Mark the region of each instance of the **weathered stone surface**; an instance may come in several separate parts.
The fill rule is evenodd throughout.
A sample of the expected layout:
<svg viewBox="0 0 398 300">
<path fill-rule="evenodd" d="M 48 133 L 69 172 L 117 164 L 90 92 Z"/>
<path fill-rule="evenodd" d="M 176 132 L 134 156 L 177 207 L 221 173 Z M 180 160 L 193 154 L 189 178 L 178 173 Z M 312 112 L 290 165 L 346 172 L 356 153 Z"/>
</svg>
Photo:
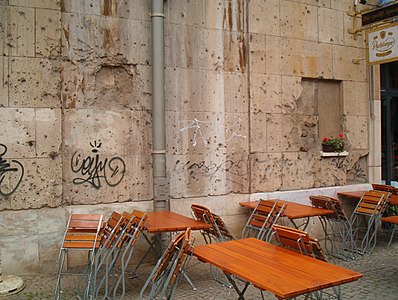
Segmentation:
<svg viewBox="0 0 398 300">
<path fill-rule="evenodd" d="M 369 104 L 368 85 L 366 82 L 344 81 L 342 85 L 343 85 L 343 99 L 345 100 L 343 104 L 344 113 L 347 115 L 352 116 L 358 115 L 363 116 L 368 116 L 369 112 Z"/>
<path fill-rule="evenodd" d="M 316 6 L 302 4 L 297 2 L 287 1 L 282 1 L 280 4 L 280 18 L 281 36 L 285 37 L 289 37 L 297 39 L 302 39 L 312 41 L 318 41 L 318 32 L 314 29 L 318 27 L 318 11 Z"/>
<path fill-rule="evenodd" d="M 59 89 L 60 87 L 59 62 L 58 60 L 54 60 L 34 58 L 12 58 L 10 63 L 9 104 L 12 107 L 60 107 Z"/>
<path fill-rule="evenodd" d="M 197 26 L 204 27 L 206 24 L 206 7 L 207 1 L 199 0 L 187 1 L 183 2 L 174 0 L 175 1 L 167 1 L 165 4 L 167 5 L 166 9 L 167 13 L 167 21 L 173 23 L 180 24 L 184 24 L 190 26 Z M 215 2 L 214 0 L 210 2 Z"/>
<path fill-rule="evenodd" d="M 16 172 L 7 174 L 3 183 L 2 184 L 2 192 L 6 191 L 7 192 L 14 191 L 11 195 L 7 196 L 0 195 L 1 199 L 3 205 L 11 207 L 13 209 L 19 209 L 40 208 L 45 206 L 54 207 L 61 205 L 62 197 L 62 178 L 61 162 L 60 158 L 54 159 L 47 158 L 45 159 L 17 159 L 18 163 L 18 169 Z M 13 167 L 17 167 L 14 159 Z M 19 179 L 21 180 L 19 186 L 17 182 Z M 8 177 L 12 175 L 12 179 Z"/>
<path fill-rule="evenodd" d="M 35 121 L 36 123 L 36 155 L 40 157 L 49 157 L 54 159 L 61 154 L 62 135 L 61 130 L 62 125 L 61 124 L 61 109 L 47 109 L 36 109 Z"/>
<path fill-rule="evenodd" d="M 9 82 L 8 75 L 9 77 L 8 64 L 8 58 L 4 56 L 1 56 L 0 59 L 0 107 L 8 107 L 8 92 Z M 2 42 L 0 39 L 0 43 Z"/>
<path fill-rule="evenodd" d="M 61 49 L 61 13 L 60 11 L 45 9 L 36 9 L 36 32 L 36 53 L 38 56 L 51 57 L 59 57 Z"/>
<path fill-rule="evenodd" d="M 307 88 L 308 82 L 302 82 L 301 77 L 292 77 L 282 76 L 282 112 L 285 113 L 299 114 L 312 115 L 317 115 L 317 97 L 314 89 Z"/>
<path fill-rule="evenodd" d="M 173 198 L 190 197 L 197 197 L 205 195 L 216 195 L 232 193 L 247 193 L 249 186 L 248 176 L 249 168 L 249 163 L 247 154 L 243 153 L 223 154 L 215 153 L 209 153 L 206 155 L 172 155 L 167 157 L 167 168 L 171 171 L 170 186 L 171 195 Z"/>
<path fill-rule="evenodd" d="M 368 151 L 359 150 L 350 151 L 350 155 L 347 158 L 347 182 L 352 184 L 355 183 L 364 183 L 369 182 L 367 155 L 368 155 Z"/>
<path fill-rule="evenodd" d="M 250 22 L 250 32 L 255 33 L 267 34 L 279 36 L 280 34 L 280 1 L 276 0 L 266 1 L 257 0 L 253 0 L 249 2 Z"/>
<path fill-rule="evenodd" d="M 266 72 L 266 45 L 265 43 L 266 39 L 266 35 L 260 34 L 250 34 L 250 42 L 249 46 L 250 52 L 249 59 L 251 75 L 252 74 L 256 73 L 263 74 Z"/>
<path fill-rule="evenodd" d="M 206 16 L 207 17 L 206 22 L 207 27 L 210 28 L 222 29 L 230 31 L 244 31 L 246 23 L 245 4 L 246 1 L 242 0 L 220 1 L 222 0 L 206 0 L 207 7 Z"/>
<path fill-rule="evenodd" d="M 344 14 L 344 27 L 348 29 L 344 31 L 344 45 L 349 46 L 360 48 L 363 48 L 366 44 L 365 42 L 366 38 L 366 34 L 363 32 L 357 32 L 359 33 L 355 35 L 353 34 L 348 32 L 351 28 L 352 30 L 359 29 L 361 26 L 361 19 L 348 16 L 348 14 Z"/>
<path fill-rule="evenodd" d="M 35 34 L 34 30 L 35 26 L 35 13 L 34 9 L 26 7 L 15 7 L 9 6 L 9 17 L 5 21 L 9 23 L 10 29 L 9 38 L 7 38 L 7 42 L 10 46 L 10 55 L 17 56 L 28 56 L 33 57 L 35 52 Z"/>
<path fill-rule="evenodd" d="M 167 153 L 172 154 L 199 154 L 216 153 L 218 154 L 228 152 L 232 153 L 237 152 L 247 151 L 248 147 L 248 120 L 245 114 L 241 113 L 205 113 L 199 112 L 195 113 L 173 112 L 169 112 L 166 116 L 167 123 L 166 134 L 168 138 L 167 149 Z"/>
<path fill-rule="evenodd" d="M 282 154 L 278 153 L 255 153 L 250 156 L 251 166 L 250 184 L 251 188 L 251 193 L 261 192 L 272 191 L 280 190 L 282 186 Z"/>
<path fill-rule="evenodd" d="M 60 8 L 60 3 L 63 1 L 59 0 L 32 0 L 28 1 L 22 0 L 9 0 L 9 5 L 11 6 L 34 7 L 41 8 L 54 9 L 56 10 Z"/>
<path fill-rule="evenodd" d="M 319 20 L 319 41 L 323 43 L 331 43 L 343 45 L 344 41 L 344 32 L 341 28 L 344 21 L 344 16 L 346 12 L 324 8 L 318 8 Z"/>
<path fill-rule="evenodd" d="M 282 158 L 282 185 L 281 190 L 290 190 L 295 189 L 310 188 L 314 186 L 316 175 L 313 170 L 316 166 L 318 162 L 318 158 L 312 154 L 303 152 L 294 152 L 290 153 L 283 153 Z"/>
<path fill-rule="evenodd" d="M 255 74 L 251 74 L 251 111 L 254 113 L 262 112 L 265 113 L 281 113 L 282 105 L 282 87 L 281 76 L 275 75 Z"/>
<path fill-rule="evenodd" d="M 347 137 L 351 146 L 350 150 L 353 149 L 362 149 L 360 150 L 368 149 L 368 137 L 369 139 L 368 130 L 368 124 L 369 120 L 368 116 L 346 116 L 346 121 Z"/>
<path fill-rule="evenodd" d="M 353 59 L 360 59 L 365 57 L 365 50 L 363 49 L 352 47 L 346 47 L 337 45 L 333 45 L 333 77 L 336 79 L 342 80 L 365 81 L 367 76 L 366 71 L 366 65 L 363 60 L 358 64 L 353 64 Z"/>
<path fill-rule="evenodd" d="M 36 144 L 35 137 L 36 130 L 35 115 L 35 110 L 30 108 L 20 108 L 18 109 L 2 108 L 0 112 L 2 126 L 0 126 L 0 143 L 7 147 L 7 152 L 2 156 L 8 158 L 23 158 L 34 157 L 36 153 L 35 144 Z"/>
</svg>

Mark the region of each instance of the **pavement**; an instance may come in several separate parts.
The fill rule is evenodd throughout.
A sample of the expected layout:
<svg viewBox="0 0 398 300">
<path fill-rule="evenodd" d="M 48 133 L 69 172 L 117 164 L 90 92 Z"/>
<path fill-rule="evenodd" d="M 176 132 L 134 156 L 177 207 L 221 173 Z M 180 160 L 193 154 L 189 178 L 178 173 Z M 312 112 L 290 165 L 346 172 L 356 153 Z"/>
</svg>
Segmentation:
<svg viewBox="0 0 398 300">
<path fill-rule="evenodd" d="M 388 234 L 380 234 L 377 245 L 371 254 L 367 254 L 360 256 L 357 260 L 345 261 L 329 256 L 327 261 L 364 274 L 364 277 L 355 282 L 342 285 L 343 299 L 373 300 L 378 299 L 398 300 L 398 239 L 387 248 Z M 183 278 L 178 287 L 174 299 L 196 299 L 204 300 L 239 299 L 234 290 L 218 283 L 214 279 L 209 265 L 201 263 L 194 258 L 192 258 L 186 271 L 196 287 L 195 291 Z M 54 299 L 54 290 L 56 278 L 56 274 L 45 276 L 21 276 L 25 284 L 25 288 L 17 294 L 0 297 L 1 300 L 5 299 L 10 300 L 35 300 Z M 139 292 L 152 268 L 154 265 L 149 264 L 144 266 L 140 270 L 141 276 L 129 279 L 127 283 L 127 292 L 124 299 L 139 299 Z M 75 281 L 70 279 L 64 285 L 61 299 L 77 299 L 75 292 Z M 249 300 L 256 299 L 262 299 L 259 290 L 250 285 L 245 295 L 245 299 Z M 264 292 L 265 299 L 276 299 L 274 295 Z M 304 299 L 304 297 L 299 297 L 296 299 Z"/>
</svg>

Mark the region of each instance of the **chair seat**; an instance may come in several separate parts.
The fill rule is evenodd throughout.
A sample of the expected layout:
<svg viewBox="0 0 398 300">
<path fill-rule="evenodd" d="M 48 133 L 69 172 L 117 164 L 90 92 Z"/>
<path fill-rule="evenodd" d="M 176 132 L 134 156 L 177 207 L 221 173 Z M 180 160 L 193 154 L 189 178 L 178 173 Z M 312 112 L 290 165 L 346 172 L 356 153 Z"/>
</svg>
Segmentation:
<svg viewBox="0 0 398 300">
<path fill-rule="evenodd" d="M 383 217 L 382 216 L 381 221 L 395 224 L 398 224 L 398 216 L 389 216 L 387 217 Z"/>
</svg>

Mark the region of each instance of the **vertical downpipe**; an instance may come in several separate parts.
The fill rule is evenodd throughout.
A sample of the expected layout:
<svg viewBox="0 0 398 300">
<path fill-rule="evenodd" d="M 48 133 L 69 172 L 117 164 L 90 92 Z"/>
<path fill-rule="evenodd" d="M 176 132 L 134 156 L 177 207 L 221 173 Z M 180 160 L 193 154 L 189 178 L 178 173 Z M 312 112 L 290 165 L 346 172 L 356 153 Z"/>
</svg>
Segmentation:
<svg viewBox="0 0 398 300">
<path fill-rule="evenodd" d="M 152 0 L 152 10 L 151 14 L 152 26 L 152 81 L 153 85 L 152 92 L 153 106 L 152 110 L 153 114 L 152 118 L 153 130 L 153 147 L 152 151 L 153 165 L 153 181 L 154 207 L 154 211 L 169 210 L 170 207 L 169 202 L 169 181 L 166 172 L 166 142 L 165 119 L 165 90 L 164 67 L 164 0 Z"/>
</svg>

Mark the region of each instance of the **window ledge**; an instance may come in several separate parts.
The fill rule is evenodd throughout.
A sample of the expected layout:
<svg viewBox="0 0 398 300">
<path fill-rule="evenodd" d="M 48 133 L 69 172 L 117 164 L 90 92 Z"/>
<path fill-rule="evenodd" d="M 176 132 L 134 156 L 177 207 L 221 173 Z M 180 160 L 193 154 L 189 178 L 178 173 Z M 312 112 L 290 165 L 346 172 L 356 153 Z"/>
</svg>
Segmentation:
<svg viewBox="0 0 398 300">
<path fill-rule="evenodd" d="M 321 157 L 343 157 L 348 155 L 349 153 L 347 151 L 337 152 L 326 152 L 320 151 Z"/>
</svg>

